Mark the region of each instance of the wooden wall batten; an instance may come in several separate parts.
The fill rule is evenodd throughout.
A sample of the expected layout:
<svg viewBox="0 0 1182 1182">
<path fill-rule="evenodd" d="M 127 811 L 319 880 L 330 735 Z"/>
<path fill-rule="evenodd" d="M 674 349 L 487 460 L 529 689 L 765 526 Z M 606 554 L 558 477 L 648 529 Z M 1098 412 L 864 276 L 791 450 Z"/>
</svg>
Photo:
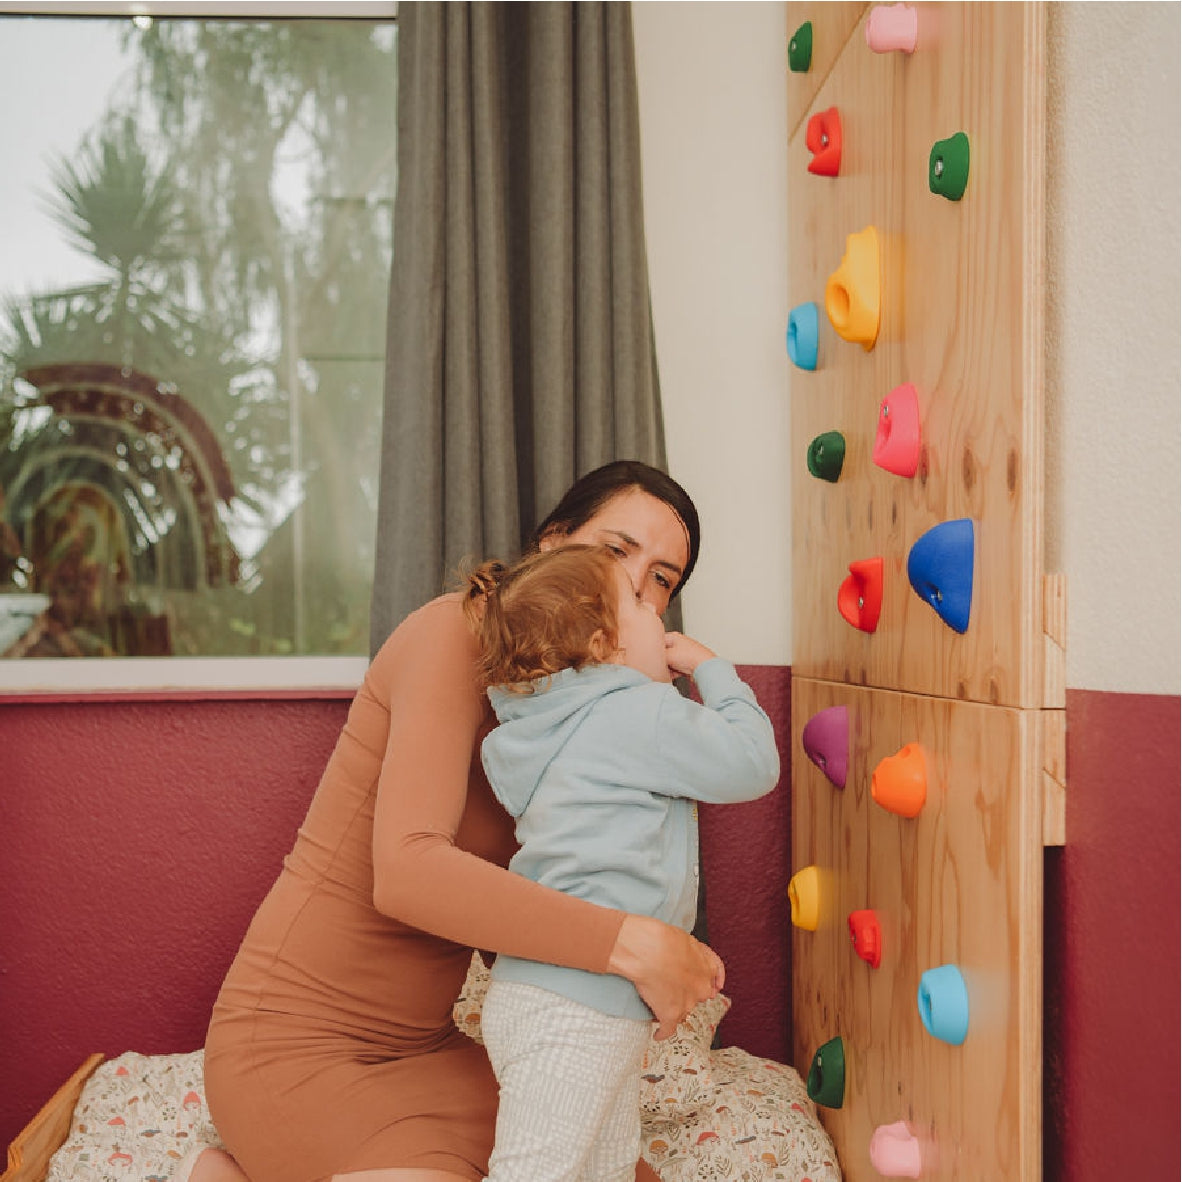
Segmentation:
<svg viewBox="0 0 1182 1182">
<path fill-rule="evenodd" d="M 922 1144 L 924 1178 L 1035 1181 L 1041 1177 L 1043 847 L 1064 840 L 1064 580 L 1043 570 L 1043 212 L 1045 136 L 1045 12 L 1042 4 L 919 3 L 915 52 L 874 54 L 864 38 L 872 6 L 788 3 L 787 31 L 814 22 L 813 68 L 789 75 L 789 307 L 816 302 L 821 326 L 816 370 L 791 369 L 793 539 L 792 870 L 816 865 L 825 891 L 819 930 L 792 929 L 794 1063 L 805 1075 L 818 1048 L 840 1035 L 846 1055 L 845 1103 L 819 1109 L 851 1182 L 874 1179 L 868 1145 L 876 1127 L 904 1120 Z M 929 529 L 967 517 L 974 526 L 973 598 L 968 628 L 959 634 L 910 588 L 906 567 L 911 548 Z M 825 283 L 841 264 L 849 235 L 874 225 L 881 249 L 881 313 L 878 337 L 870 350 L 839 338 L 825 311 Z M 915 384 L 923 445 L 915 477 L 894 476 L 872 462 L 881 401 L 902 383 Z M 970 995 L 970 1033 L 961 1047 L 942 1043 L 923 1029 L 916 998 L 921 973 L 948 962 L 961 968 Z M 929 799 L 913 820 L 887 812 L 870 795 L 874 768 L 909 742 L 923 746 L 929 772 Z M 850 762 L 846 788 L 835 787 L 804 753 L 800 735 L 811 716 L 836 704 L 849 711 Z M 877 630 L 863 633 L 840 617 L 836 596 L 852 561 L 881 557 L 885 592 Z M 958 202 L 928 191 L 931 146 L 958 131 L 970 139 L 969 185 Z M 809 174 L 808 119 L 833 107 L 841 117 L 844 155 L 836 178 Z M 883 929 L 882 964 L 875 970 L 856 956 L 846 923 L 850 911 L 875 910 Z M 810 474 L 805 457 L 811 440 L 829 430 L 845 436 L 845 460 L 835 484 Z"/>
</svg>

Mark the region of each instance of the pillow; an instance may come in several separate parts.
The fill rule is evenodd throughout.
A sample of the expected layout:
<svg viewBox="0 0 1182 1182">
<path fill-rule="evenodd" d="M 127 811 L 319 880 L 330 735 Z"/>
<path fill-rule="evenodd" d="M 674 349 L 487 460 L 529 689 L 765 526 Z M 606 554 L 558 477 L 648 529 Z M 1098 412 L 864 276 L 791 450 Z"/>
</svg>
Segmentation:
<svg viewBox="0 0 1182 1182">
<path fill-rule="evenodd" d="M 642 1154 L 666 1182 L 841 1182 L 836 1155 L 798 1073 L 793 1068 L 751 1055 L 738 1048 L 710 1050 L 716 1030 L 731 1003 L 721 994 L 695 1008 L 670 1039 L 649 1042 L 641 1080 Z M 167 1182 L 196 1149 L 222 1145 L 208 1114 L 203 1087 L 203 1050 L 187 1054 L 151 1056 L 128 1052 L 101 1065 L 82 1088 L 67 1138 L 52 1158 L 45 1182 Z M 480 1042 L 480 1011 L 488 984 L 488 972 L 479 956 L 474 954 L 465 985 L 452 1013 L 459 1028 Z"/>
<path fill-rule="evenodd" d="M 720 993 L 715 998 L 702 1002 L 681 1022 L 672 1036 L 664 1040 L 650 1039 L 642 1071 L 642 1110 L 667 1115 L 683 1108 L 694 1111 L 700 1098 L 707 1093 L 710 1080 L 709 1050 L 718 1026 L 730 1007 L 731 1001 Z M 481 1043 L 480 1013 L 489 982 L 489 972 L 479 954 L 474 953 L 463 988 L 453 1008 L 453 1018 L 457 1027 L 475 1041 Z"/>
<path fill-rule="evenodd" d="M 821 1124 L 802 1078 L 792 1067 L 756 1057 L 737 1047 L 711 1050 L 717 1027 L 731 1006 L 730 1000 L 721 994 L 698 1005 L 667 1040 L 650 1039 L 641 1075 L 642 1155 L 666 1182 L 841 1182 L 835 1147 Z M 452 1012 L 458 1028 L 480 1042 L 480 1011 L 490 976 L 481 958 L 474 954 L 465 984 Z"/>
<path fill-rule="evenodd" d="M 792 1067 L 754 1056 L 736 1046 L 707 1052 L 708 1069 L 680 1087 L 681 1102 L 671 1111 L 660 1116 L 648 1110 L 642 1112 L 642 1155 L 665 1182 L 709 1182 L 725 1179 L 729 1182 L 841 1182 L 842 1175 L 834 1145 L 820 1122 L 803 1080 Z M 693 1112 L 687 1107 L 693 1100 L 698 1104 Z"/>
<path fill-rule="evenodd" d="M 186 1054 L 151 1056 L 130 1052 L 101 1064 L 85 1084 L 77 1102 L 67 1138 L 51 1159 L 45 1182 L 126 1182 L 130 1177 L 142 1182 L 164 1182 L 172 1177 L 181 1159 L 196 1147 L 221 1146 L 208 1112 L 203 1091 L 203 1050 Z"/>
</svg>

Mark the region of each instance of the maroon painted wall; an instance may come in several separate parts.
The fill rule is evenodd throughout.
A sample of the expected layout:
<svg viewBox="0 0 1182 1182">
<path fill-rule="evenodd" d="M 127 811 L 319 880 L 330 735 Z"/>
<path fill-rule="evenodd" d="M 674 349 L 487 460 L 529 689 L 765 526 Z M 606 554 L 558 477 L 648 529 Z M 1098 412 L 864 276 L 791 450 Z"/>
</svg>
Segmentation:
<svg viewBox="0 0 1182 1182">
<path fill-rule="evenodd" d="M 733 1003 L 718 1032 L 721 1045 L 739 1046 L 756 1055 L 782 1062 L 790 1062 L 792 1041 L 790 973 L 791 922 L 786 887 L 792 873 L 790 842 L 790 671 L 787 667 L 739 666 L 739 673 L 751 686 L 773 723 L 781 764 L 781 781 L 771 794 L 758 801 L 722 806 L 699 806 L 702 875 L 706 884 L 707 937 L 727 966 L 725 991 Z"/>
<path fill-rule="evenodd" d="M 1045 883 L 1045 1065 L 1044 1176 L 1048 1182 L 1107 1182 L 1112 1179 L 1171 1179 L 1179 1177 L 1179 1089 L 1180 706 L 1178 697 L 1114 694 L 1068 690 L 1067 846 L 1047 852 Z"/>
<path fill-rule="evenodd" d="M 215 991 L 245 926 L 290 844 L 348 706 L 340 700 L 137 700 L 0 704 L 0 829 L 6 878 L 0 898 L 0 1143 L 7 1143 L 89 1052 L 181 1052 L 200 1046 Z M 1179 699 L 1070 691 L 1068 697 L 1068 847 L 1046 855 L 1046 1178 L 1052 1182 L 1175 1177 L 1179 1158 Z M 702 812 L 702 843 L 711 938 L 728 964 L 728 992 L 736 1002 L 721 1031 L 724 1041 L 769 1057 L 786 1058 L 790 1038 L 787 946 L 788 794 L 785 783 L 763 802 Z M 784 764 L 788 765 L 790 670 L 745 666 L 746 675 L 774 719 Z"/>
<path fill-rule="evenodd" d="M 201 1045 L 216 990 L 246 926 L 290 846 L 348 707 L 345 701 L 136 701 L 0 705 L 0 840 L 3 844 L 4 887 L 0 899 L 0 1143 L 6 1144 L 90 1052 L 186 1052 Z"/>
</svg>

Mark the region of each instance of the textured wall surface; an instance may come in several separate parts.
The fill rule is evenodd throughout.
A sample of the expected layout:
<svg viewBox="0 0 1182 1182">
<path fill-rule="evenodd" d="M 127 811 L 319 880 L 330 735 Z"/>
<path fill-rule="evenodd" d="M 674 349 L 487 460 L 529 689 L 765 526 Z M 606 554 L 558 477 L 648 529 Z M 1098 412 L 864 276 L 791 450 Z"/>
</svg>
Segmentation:
<svg viewBox="0 0 1182 1182">
<path fill-rule="evenodd" d="M 1165 1179 L 1179 1176 L 1179 909 L 1179 698 L 1068 690 L 1068 799 L 1066 847 L 1047 851 L 1045 907 L 1045 1079 L 1044 1152 L 1046 1182 L 1106 1182 L 1110 1179 Z"/>
<path fill-rule="evenodd" d="M 734 805 L 699 806 L 702 871 L 707 885 L 706 905 L 709 940 L 727 966 L 726 992 L 733 1004 L 718 1032 L 722 1045 L 737 1045 L 753 1054 L 787 1063 L 791 1057 L 790 909 L 785 891 L 790 877 L 790 743 L 791 721 L 790 669 L 770 666 L 739 666 L 739 674 L 751 686 L 774 725 L 781 764 L 781 780 L 776 789 L 762 800 Z"/>
<path fill-rule="evenodd" d="M 782 4 L 736 0 L 674 1 L 633 5 L 643 159 L 649 271 L 670 470 L 696 500 L 702 521 L 703 554 L 683 597 L 687 630 L 735 662 L 783 667 L 791 662 L 791 589 L 789 423 L 788 368 L 785 339 L 788 311 L 787 197 L 786 10 Z"/>
<path fill-rule="evenodd" d="M 0 895 L 0 1037 L 5 1070 L 0 1075 L 0 1143 L 6 1144 L 88 1054 L 187 1052 L 202 1044 L 213 998 L 248 922 L 287 853 L 344 718 L 347 701 L 100 702 L 51 705 L 0 705 L 0 832 L 3 836 L 5 883 Z"/>
<path fill-rule="evenodd" d="M 1178 694 L 1180 687 L 1180 463 L 1179 4 L 1068 3 L 1048 5 L 1047 360 L 1047 569 L 1066 571 L 1068 591 L 1067 682 L 1071 687 L 1125 692 Z"/>
</svg>

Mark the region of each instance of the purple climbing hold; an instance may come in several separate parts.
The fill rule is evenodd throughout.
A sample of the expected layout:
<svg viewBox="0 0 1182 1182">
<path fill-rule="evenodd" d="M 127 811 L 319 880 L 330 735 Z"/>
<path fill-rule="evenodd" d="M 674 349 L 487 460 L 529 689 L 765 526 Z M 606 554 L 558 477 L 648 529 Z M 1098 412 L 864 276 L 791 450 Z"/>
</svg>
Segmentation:
<svg viewBox="0 0 1182 1182">
<path fill-rule="evenodd" d="M 802 744 L 809 759 L 821 769 L 829 780 L 837 787 L 844 788 L 846 784 L 849 753 L 849 738 L 848 711 L 846 706 L 837 706 L 822 710 L 809 719 L 802 732 Z"/>
</svg>

